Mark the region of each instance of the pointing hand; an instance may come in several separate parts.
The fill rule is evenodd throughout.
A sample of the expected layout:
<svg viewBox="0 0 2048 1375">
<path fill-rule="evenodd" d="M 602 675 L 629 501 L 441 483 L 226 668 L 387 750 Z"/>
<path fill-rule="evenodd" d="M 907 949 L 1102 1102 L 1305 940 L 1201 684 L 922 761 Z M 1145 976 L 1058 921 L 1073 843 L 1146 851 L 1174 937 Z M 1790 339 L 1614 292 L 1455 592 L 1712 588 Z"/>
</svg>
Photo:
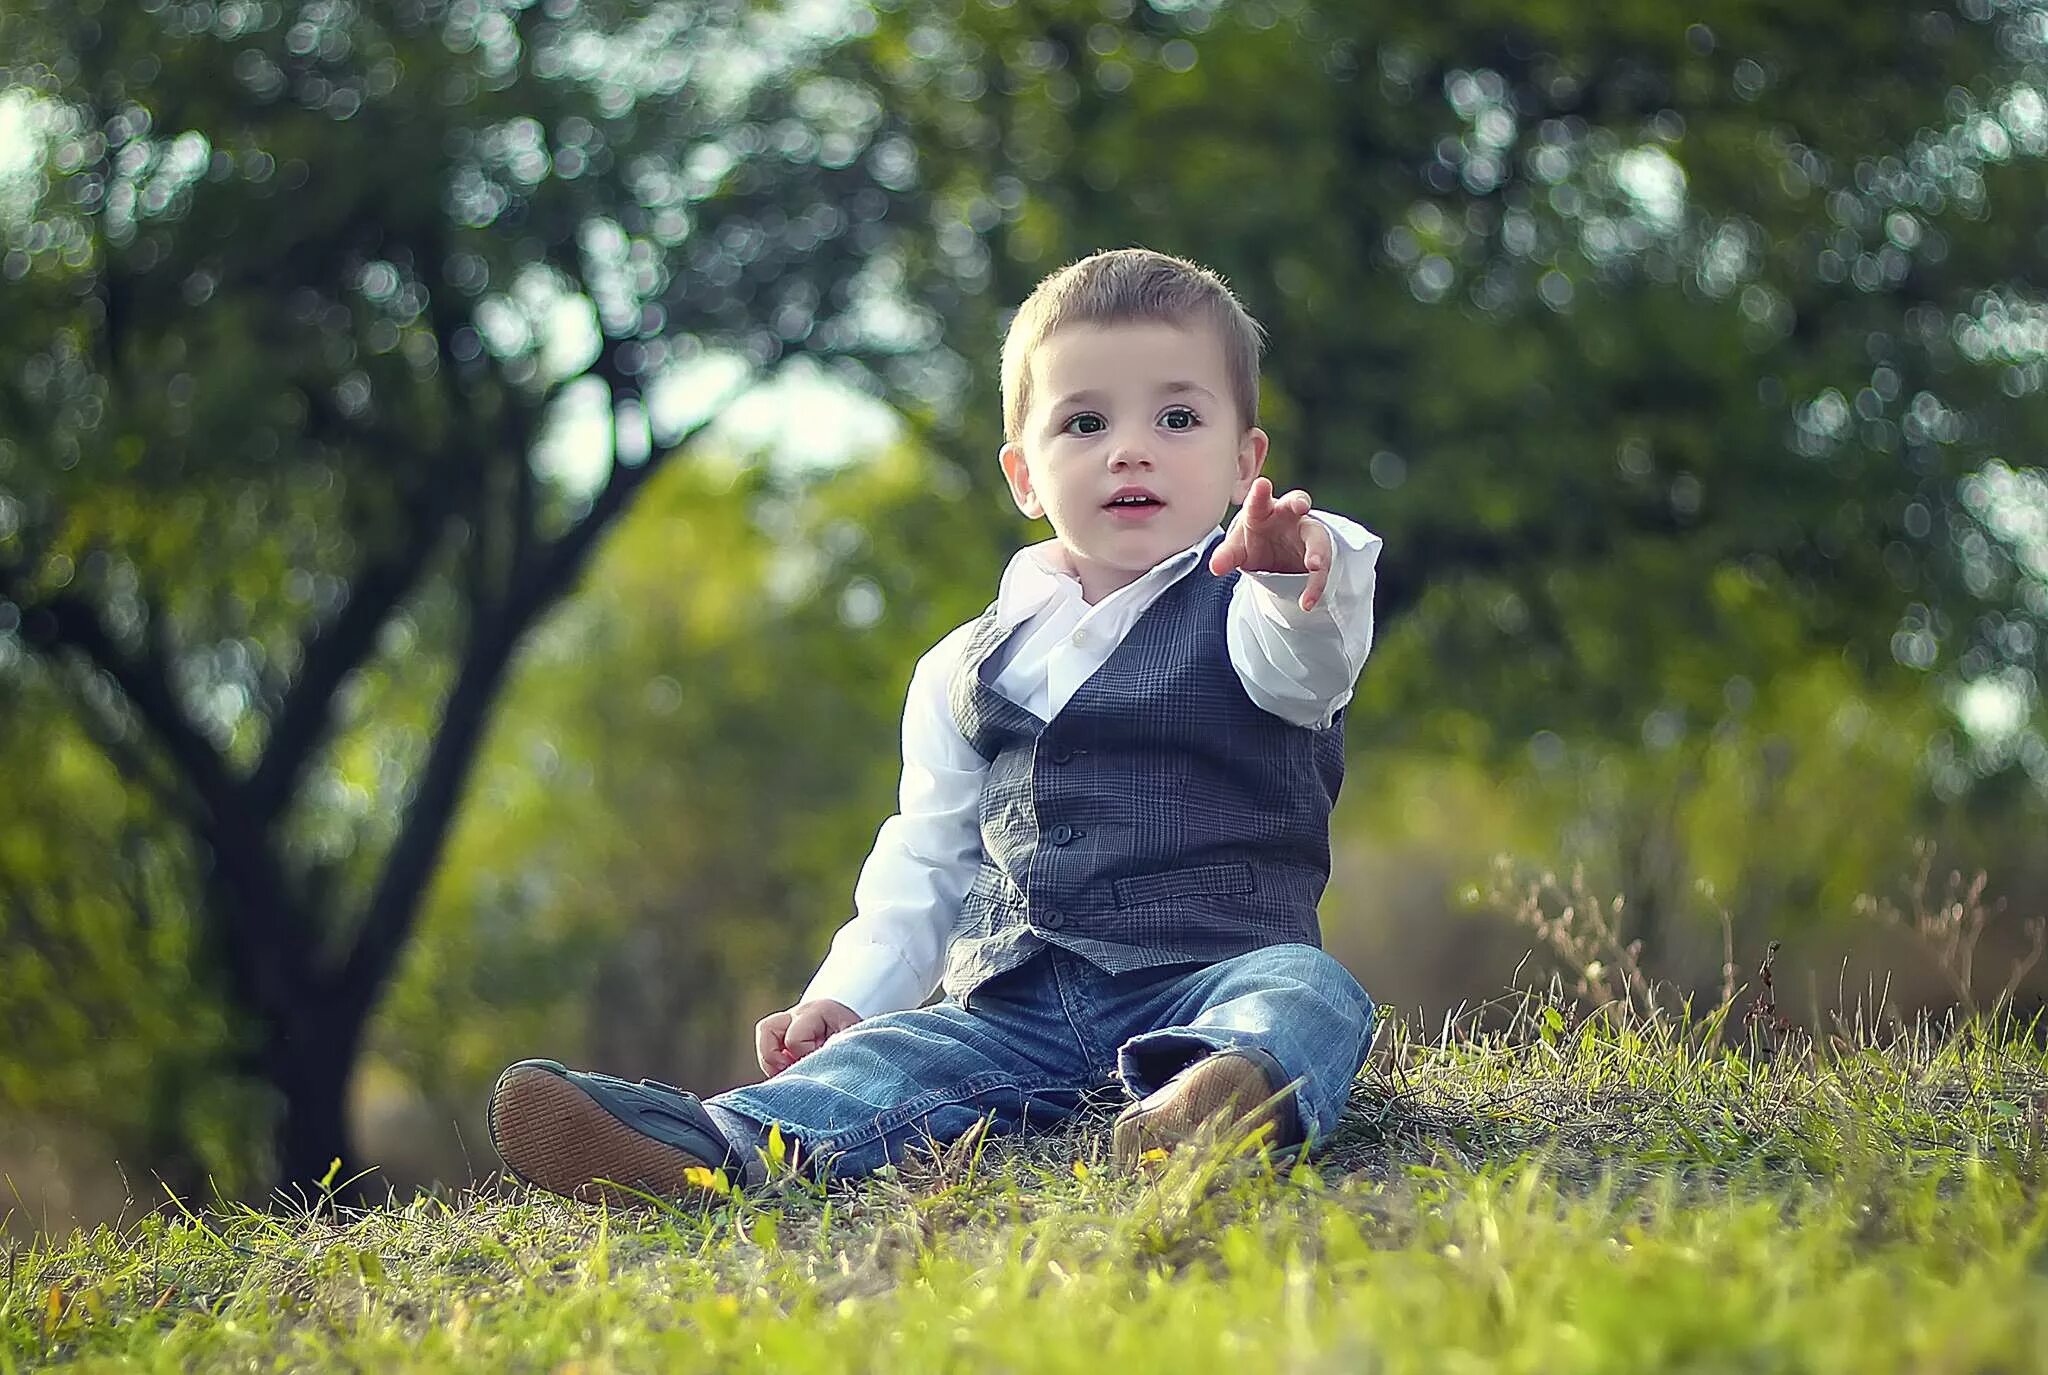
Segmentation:
<svg viewBox="0 0 2048 1375">
<path fill-rule="evenodd" d="M 1220 575 L 1239 568 L 1246 571 L 1309 574 L 1299 602 L 1303 612 L 1312 610 L 1322 597 L 1335 551 L 1328 528 L 1308 514 L 1312 503 L 1307 492 L 1297 489 L 1275 498 L 1271 482 L 1262 476 L 1254 480 L 1243 505 L 1211 560 L 1211 571 Z"/>
</svg>

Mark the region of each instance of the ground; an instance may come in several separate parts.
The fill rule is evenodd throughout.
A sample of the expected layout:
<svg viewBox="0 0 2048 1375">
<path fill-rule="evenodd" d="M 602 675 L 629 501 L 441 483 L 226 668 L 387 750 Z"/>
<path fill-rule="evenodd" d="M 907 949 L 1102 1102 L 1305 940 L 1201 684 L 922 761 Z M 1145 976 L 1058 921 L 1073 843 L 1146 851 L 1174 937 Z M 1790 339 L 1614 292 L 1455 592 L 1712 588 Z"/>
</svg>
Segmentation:
<svg viewBox="0 0 2048 1375">
<path fill-rule="evenodd" d="M 0 1261 L 0 1371 L 68 1364 L 87 1369 L 408 1369 L 1056 1372 L 1594 1370 L 2048 1371 L 2048 1055 L 2034 1029 L 1842 1027 L 1815 1037 L 1682 1016 L 1594 1015 L 1531 1000 L 1482 1031 L 1477 1019 L 1426 1038 L 1411 1023 L 1391 1025 L 1337 1135 L 1306 1165 L 1222 1140 L 1123 1175 L 1109 1166 L 1105 1117 L 1048 1136 L 960 1145 L 863 1184 L 822 1190 L 788 1169 L 767 1193 L 630 1213 L 585 1208 L 503 1186 L 354 1213 L 217 1208 L 35 1243 Z"/>
</svg>

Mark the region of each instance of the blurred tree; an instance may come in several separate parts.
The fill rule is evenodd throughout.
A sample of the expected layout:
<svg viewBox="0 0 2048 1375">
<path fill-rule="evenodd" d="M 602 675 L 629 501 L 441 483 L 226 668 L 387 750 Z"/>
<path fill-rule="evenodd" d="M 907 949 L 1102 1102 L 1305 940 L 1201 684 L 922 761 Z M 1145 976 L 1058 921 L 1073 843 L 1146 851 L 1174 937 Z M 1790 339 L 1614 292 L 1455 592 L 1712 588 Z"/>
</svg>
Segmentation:
<svg viewBox="0 0 2048 1375">
<path fill-rule="evenodd" d="M 895 798 L 902 696 L 917 656 L 985 603 L 1004 532 L 964 516 L 961 485 L 935 479 L 932 459 L 905 446 L 818 481 L 792 482 L 709 455 L 657 477 L 597 560 L 588 590 L 545 628 L 508 693 L 408 963 L 377 1021 L 372 1050 L 436 1105 L 429 1122 L 475 1121 L 483 1087 L 511 1054 L 538 1052 L 709 1089 L 751 1078 L 753 1021 L 793 999 L 849 911 L 853 874 Z"/>
<path fill-rule="evenodd" d="M 31 821 L 0 849 L 0 1024 L 41 1030 L 6 1048 L 0 1091 L 29 1108 L 81 1109 L 78 1077 L 18 1073 L 68 1061 L 49 1041 L 71 1029 L 74 1055 L 103 1056 L 92 1026 L 172 1065 L 215 1046 L 275 1095 L 274 1176 L 307 1188 L 347 1149 L 343 1095 L 371 1013 L 405 948 L 489 718 L 526 636 L 577 584 L 600 541 L 656 473 L 738 390 L 794 352 L 858 368 L 905 345 L 867 320 L 869 266 L 889 250 L 891 197 L 908 186 L 909 159 L 875 102 L 824 57 L 850 20 L 777 18 L 739 0 L 145 0 L 0 6 L 0 271 L 8 328 L 0 338 L 0 677 L 12 811 Z M 123 1120 L 160 1160 L 190 1123 L 121 1097 L 137 1079 L 108 1071 L 96 1113 Z M 211 997 L 231 1015 L 215 1036 L 169 1032 Z"/>
<path fill-rule="evenodd" d="M 1275 473 L 1386 533 L 1381 610 L 1418 644 L 1404 709 L 1371 725 L 1388 742 L 1460 745 L 1449 706 L 1508 749 L 1599 741 L 1702 744 L 1728 693 L 1815 654 L 1849 654 L 1866 679 L 1917 678 L 1954 711 L 1926 754 L 1941 795 L 2048 796 L 2039 676 L 2048 635 L 2048 479 L 2036 465 L 2048 427 L 2048 307 L 2038 206 L 2048 180 L 2048 10 L 2035 0 L 1964 0 L 1958 8 L 1782 7 L 1735 0 L 1677 13 L 1659 5 L 1545 6 L 1478 0 L 1405 8 L 1294 0 L 994 0 L 965 6 L 889 0 L 866 47 L 879 84 L 912 125 L 937 219 L 910 279 L 972 366 L 943 415 L 968 417 L 970 451 L 992 442 L 996 346 L 1007 311 L 1045 271 L 1090 251 L 1138 241 L 1222 269 L 1271 334 L 1265 407 Z M 1730 607 L 1759 598 L 1793 609 L 1795 633 L 1748 640 Z"/>
</svg>

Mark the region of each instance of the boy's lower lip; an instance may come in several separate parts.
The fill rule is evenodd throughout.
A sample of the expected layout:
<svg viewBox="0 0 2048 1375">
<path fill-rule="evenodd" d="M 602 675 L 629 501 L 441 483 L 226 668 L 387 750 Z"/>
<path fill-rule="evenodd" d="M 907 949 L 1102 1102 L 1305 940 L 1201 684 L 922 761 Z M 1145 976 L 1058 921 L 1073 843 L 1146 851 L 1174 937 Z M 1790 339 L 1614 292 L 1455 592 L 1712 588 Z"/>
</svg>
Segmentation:
<svg viewBox="0 0 2048 1375">
<path fill-rule="evenodd" d="M 1165 503 L 1135 503 L 1133 504 L 1112 504 L 1104 507 L 1106 512 L 1119 521 L 1141 522 L 1165 510 Z"/>
</svg>

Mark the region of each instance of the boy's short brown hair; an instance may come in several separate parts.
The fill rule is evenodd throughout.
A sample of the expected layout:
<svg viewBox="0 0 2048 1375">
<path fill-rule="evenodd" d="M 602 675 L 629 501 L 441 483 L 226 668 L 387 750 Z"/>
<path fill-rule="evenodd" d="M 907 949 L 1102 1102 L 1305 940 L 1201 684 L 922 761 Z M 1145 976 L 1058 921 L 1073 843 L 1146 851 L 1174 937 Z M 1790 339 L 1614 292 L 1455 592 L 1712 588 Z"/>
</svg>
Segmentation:
<svg viewBox="0 0 2048 1375">
<path fill-rule="evenodd" d="M 1189 261 L 1140 247 L 1099 252 L 1066 266 L 1042 280 L 1018 310 L 1007 331 L 1001 354 L 1005 442 L 1018 440 L 1030 402 L 1030 359 L 1042 342 L 1061 327 L 1073 324 L 1105 324 L 1145 321 L 1185 326 L 1195 321 L 1214 325 L 1222 341 L 1232 394 L 1244 428 L 1256 424 L 1258 412 L 1259 364 L 1263 333 L 1218 274 Z"/>
</svg>

